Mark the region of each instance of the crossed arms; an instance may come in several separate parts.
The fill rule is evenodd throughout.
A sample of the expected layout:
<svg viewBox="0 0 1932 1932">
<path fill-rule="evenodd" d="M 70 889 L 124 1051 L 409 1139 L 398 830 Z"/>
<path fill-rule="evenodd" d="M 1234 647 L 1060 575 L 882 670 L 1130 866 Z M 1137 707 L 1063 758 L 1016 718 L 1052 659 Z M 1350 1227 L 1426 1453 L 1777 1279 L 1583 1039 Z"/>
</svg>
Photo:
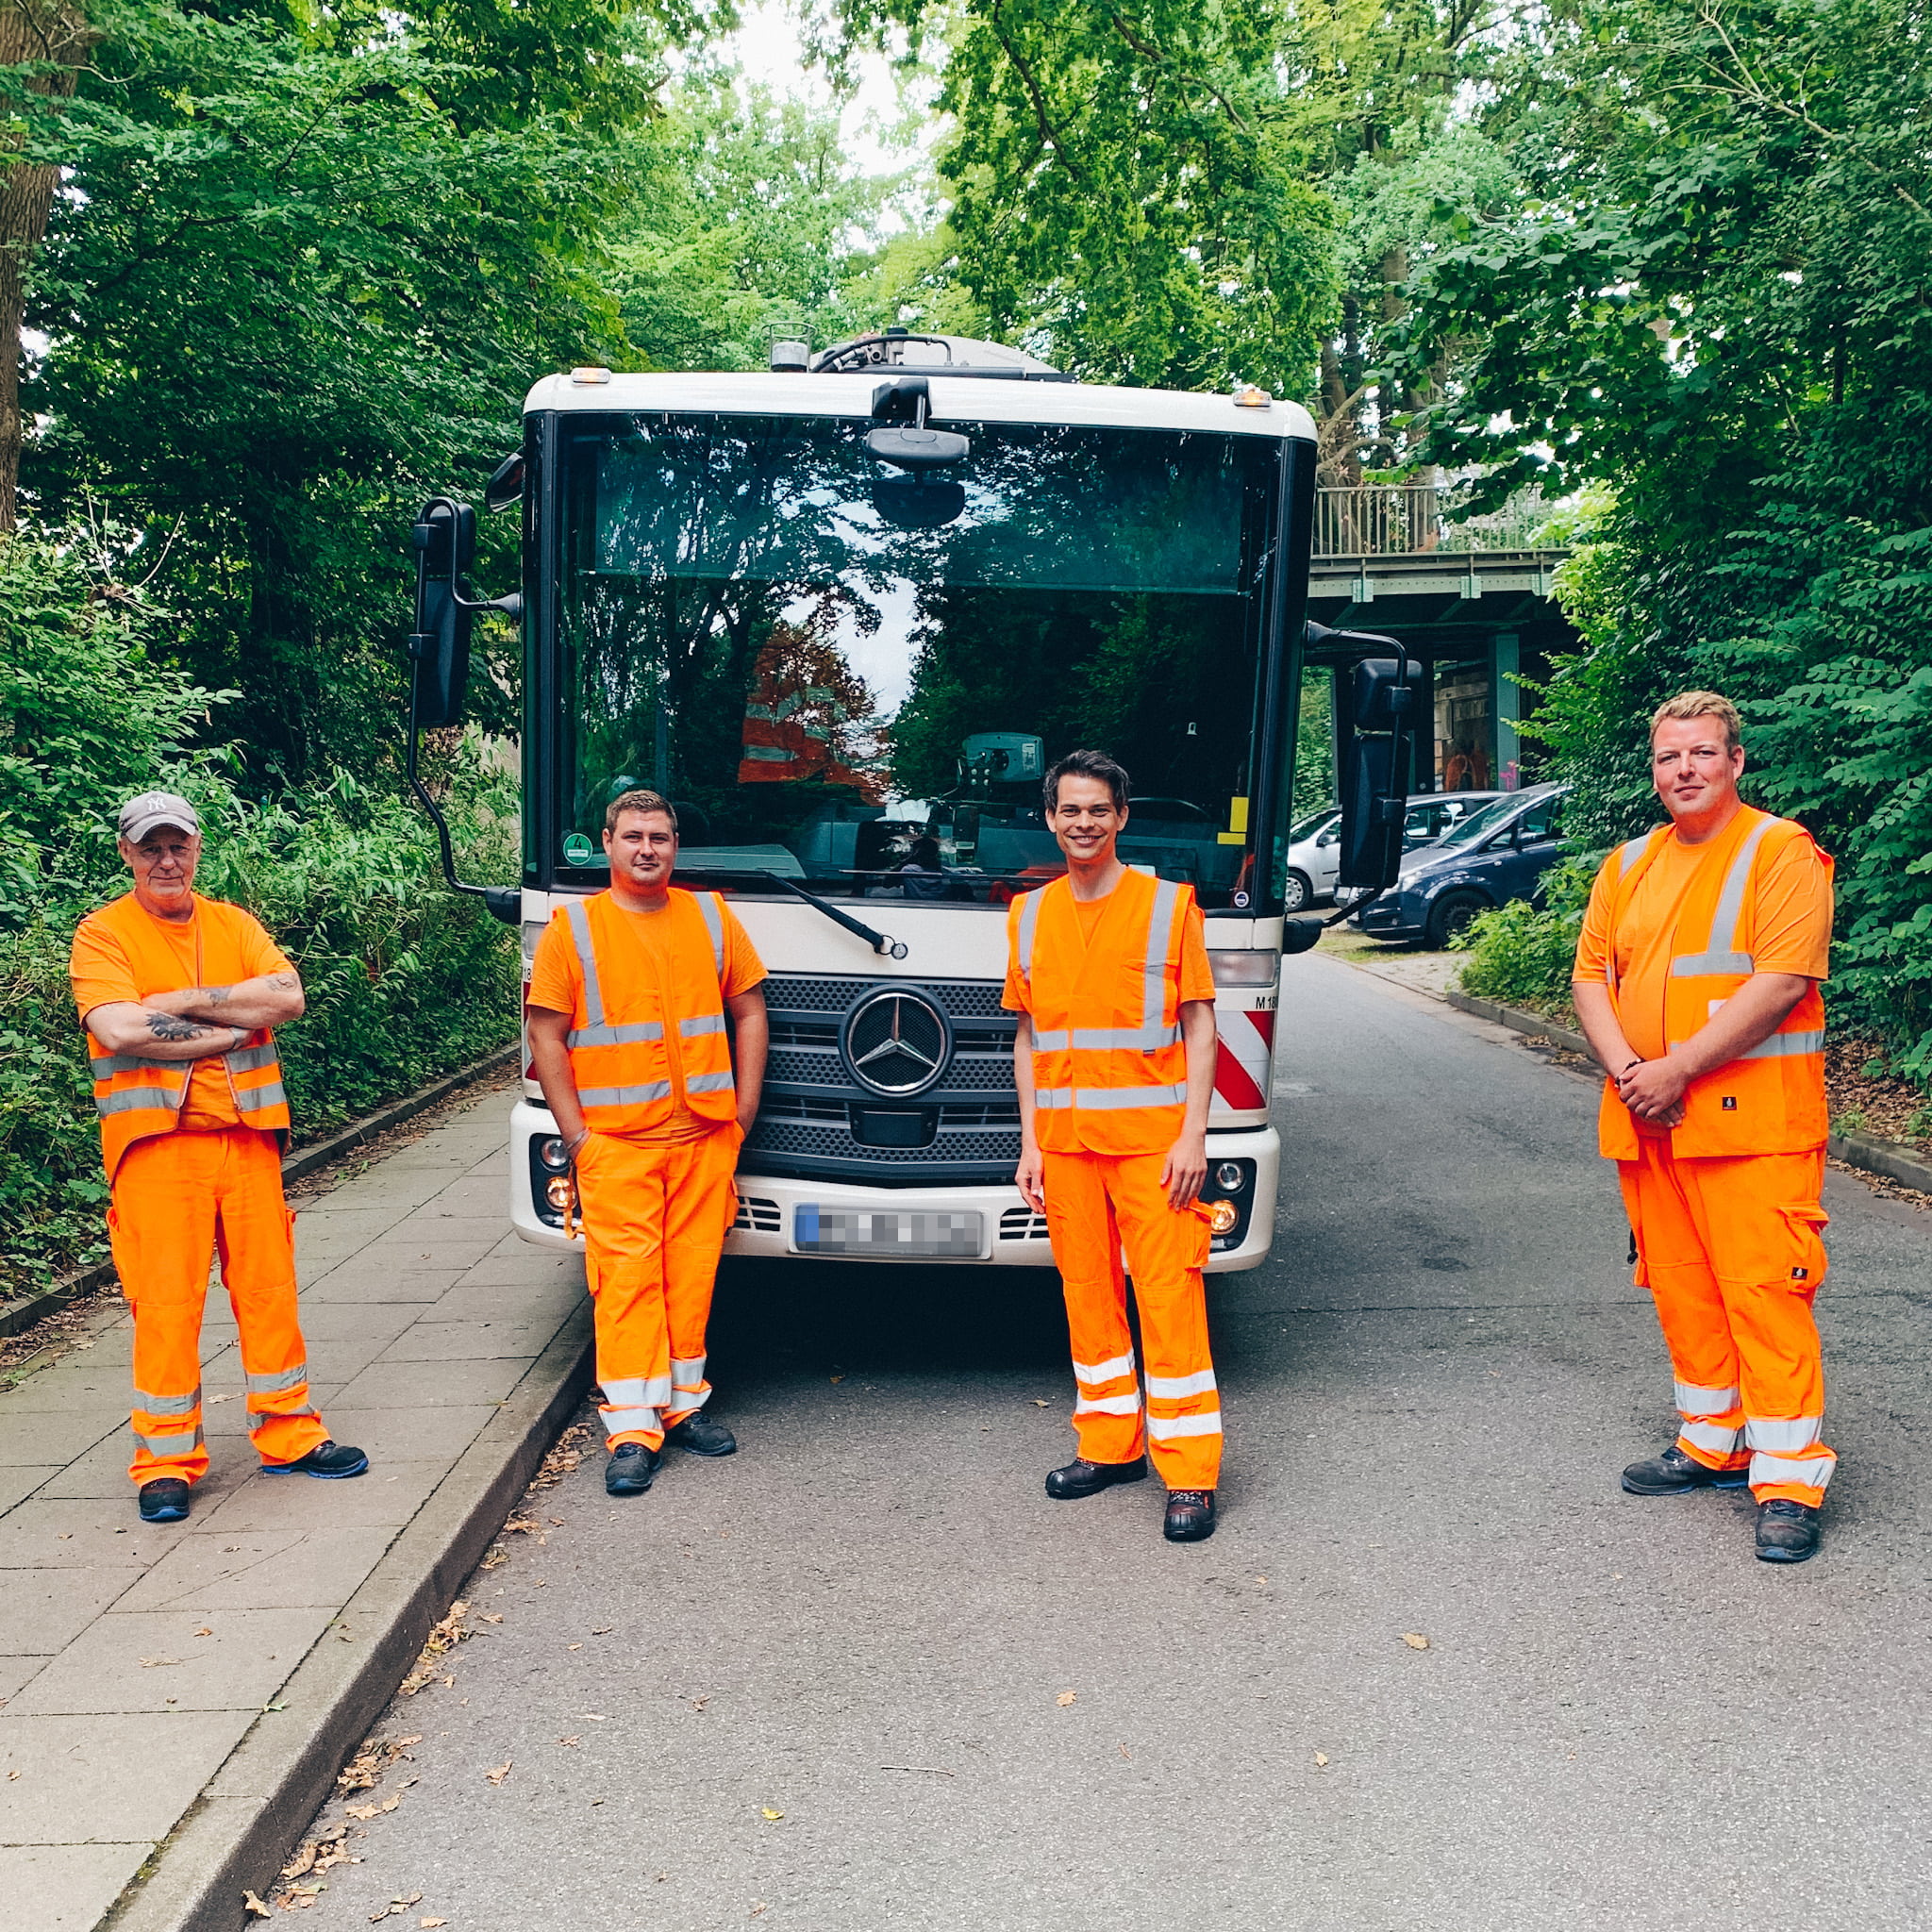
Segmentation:
<svg viewBox="0 0 1932 1932">
<path fill-rule="evenodd" d="M 288 1023 L 301 1016 L 307 1005 L 298 974 L 291 968 L 225 986 L 197 988 L 152 995 L 141 1002 L 110 1001 L 92 1008 L 84 1018 L 87 1031 L 106 1052 L 158 1061 L 189 1061 L 234 1051 L 252 1030 Z"/>
</svg>

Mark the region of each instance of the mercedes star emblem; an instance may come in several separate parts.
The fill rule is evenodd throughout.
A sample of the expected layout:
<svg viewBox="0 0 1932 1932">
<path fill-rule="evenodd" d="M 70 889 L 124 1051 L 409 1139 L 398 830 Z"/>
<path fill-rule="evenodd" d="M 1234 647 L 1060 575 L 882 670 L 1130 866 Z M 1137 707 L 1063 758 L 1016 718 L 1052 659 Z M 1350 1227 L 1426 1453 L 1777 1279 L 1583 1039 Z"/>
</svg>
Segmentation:
<svg viewBox="0 0 1932 1932">
<path fill-rule="evenodd" d="M 850 1013 L 844 1028 L 845 1058 L 856 1079 L 872 1091 L 891 1097 L 905 1097 L 922 1091 L 937 1080 L 950 1057 L 950 1029 L 942 1011 L 926 996 L 895 989 L 881 989 L 867 995 Z"/>
</svg>

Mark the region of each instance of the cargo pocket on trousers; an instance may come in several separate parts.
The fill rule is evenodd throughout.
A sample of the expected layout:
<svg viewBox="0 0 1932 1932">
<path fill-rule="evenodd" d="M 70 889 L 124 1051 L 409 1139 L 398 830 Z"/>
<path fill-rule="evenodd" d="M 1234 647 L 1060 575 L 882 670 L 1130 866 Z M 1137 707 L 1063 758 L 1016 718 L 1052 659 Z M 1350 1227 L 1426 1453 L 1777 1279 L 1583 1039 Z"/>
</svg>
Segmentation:
<svg viewBox="0 0 1932 1932">
<path fill-rule="evenodd" d="M 1820 1206 L 1807 1204 L 1780 1208 L 1779 1212 L 1786 1230 L 1788 1257 L 1787 1285 L 1794 1291 L 1808 1297 L 1814 1294 L 1826 1274 L 1828 1261 L 1823 1237 L 1830 1217 Z"/>
</svg>

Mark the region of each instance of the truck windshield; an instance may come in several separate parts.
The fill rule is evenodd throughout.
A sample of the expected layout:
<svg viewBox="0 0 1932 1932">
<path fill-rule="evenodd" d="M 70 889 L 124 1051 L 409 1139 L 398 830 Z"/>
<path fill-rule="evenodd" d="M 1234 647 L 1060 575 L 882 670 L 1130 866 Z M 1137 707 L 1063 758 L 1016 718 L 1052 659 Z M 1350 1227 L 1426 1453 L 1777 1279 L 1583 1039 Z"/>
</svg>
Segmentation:
<svg viewBox="0 0 1932 1932">
<path fill-rule="evenodd" d="M 606 804 L 626 789 L 651 787 L 676 803 L 684 874 L 775 873 L 834 896 L 943 899 L 992 905 L 1062 867 L 1042 816 L 1040 781 L 1047 763 L 1079 745 L 1108 749 L 1131 772 L 1136 797 L 1122 856 L 1194 885 L 1205 905 L 1228 905 L 1249 883 L 1263 569 L 1280 464 L 1274 438 L 1136 429 L 950 423 L 972 440 L 968 458 L 921 484 L 894 476 L 867 453 L 861 421 L 656 414 L 576 421 L 567 442 L 556 818 L 561 848 L 549 858 L 561 879 L 598 874 Z"/>
</svg>

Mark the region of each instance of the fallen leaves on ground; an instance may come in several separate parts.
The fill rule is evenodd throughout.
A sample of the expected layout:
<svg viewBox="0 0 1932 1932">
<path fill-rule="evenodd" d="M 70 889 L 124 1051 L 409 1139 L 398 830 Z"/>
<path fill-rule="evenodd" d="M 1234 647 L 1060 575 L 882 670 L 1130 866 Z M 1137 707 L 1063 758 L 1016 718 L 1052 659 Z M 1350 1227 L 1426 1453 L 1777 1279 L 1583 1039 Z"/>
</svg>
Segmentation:
<svg viewBox="0 0 1932 1932">
<path fill-rule="evenodd" d="M 1050 1406 L 1048 1402 L 1042 1399 L 1034 1399 L 1034 1406 L 1039 1407 L 1045 1408 Z"/>
<path fill-rule="evenodd" d="M 595 1626 L 589 1633 L 592 1636 L 599 1636 L 611 1633 L 614 1629 L 615 1625 Z"/>
<path fill-rule="evenodd" d="M 1427 1651 L 1430 1647 L 1430 1641 L 1427 1636 L 1418 1633 L 1403 1633 L 1402 1640 L 1406 1645 L 1416 1651 Z"/>
<path fill-rule="evenodd" d="M 567 1651 L 573 1652 L 581 1650 L 584 1646 L 583 1641 L 572 1642 L 566 1646 Z"/>
<path fill-rule="evenodd" d="M 510 1774 L 513 1767 L 513 1760 L 507 1760 L 504 1764 L 484 1774 L 486 1780 L 493 1786 L 501 1786 Z"/>
<path fill-rule="evenodd" d="M 410 1734 L 396 1738 L 369 1740 L 338 1775 L 336 1788 L 344 1793 L 374 1789 L 397 1758 L 410 1747 L 423 1741 L 423 1734 Z"/>
<path fill-rule="evenodd" d="M 548 1454 L 527 1488 L 526 1494 L 552 1487 L 579 1466 L 583 1458 L 582 1444 L 588 1433 L 588 1424 L 578 1422 L 567 1429 Z"/>
<path fill-rule="evenodd" d="M 243 1895 L 244 1911 L 251 1917 L 268 1918 L 272 1915 L 270 1909 L 252 1890 L 245 1890 Z"/>
<path fill-rule="evenodd" d="M 155 1657 L 140 1658 L 140 1663 L 142 1668 L 166 1667 L 179 1664 L 184 1660 L 171 1657 Z"/>
<path fill-rule="evenodd" d="M 402 1793 L 398 1790 L 382 1803 L 345 1807 L 346 1815 L 360 1822 L 367 1822 L 378 1816 L 393 1811 L 402 1803 Z"/>
<path fill-rule="evenodd" d="M 448 1923 L 446 1919 L 441 1917 L 423 1917 L 418 1922 L 421 1932 L 435 1932 L 435 1928 L 441 1928 L 446 1926 Z"/>
<path fill-rule="evenodd" d="M 1318 1751 L 1314 1755 L 1314 1761 L 1317 1767 L 1324 1767 L 1328 1765 L 1330 1760 L 1326 1755 Z"/>
<path fill-rule="evenodd" d="M 572 1736 L 561 1737 L 557 1740 L 559 1745 L 568 1748 L 580 1748 L 581 1739 L 580 1735 L 570 1735 Z"/>
<path fill-rule="evenodd" d="M 203 1626 L 197 1629 L 192 1634 L 196 1638 L 211 1637 L 214 1633 L 211 1627 Z"/>
<path fill-rule="evenodd" d="M 1074 1690 L 1067 1690 L 1058 1693 L 1056 1700 L 1057 1706 L 1060 1707 L 1067 1707 L 1072 1706 L 1076 1702 L 1077 1694 Z"/>
<path fill-rule="evenodd" d="M 512 1517 L 505 1523 L 502 1534 L 519 1534 L 533 1535 L 537 1533 L 538 1527 L 537 1524 L 528 1518 Z"/>
<path fill-rule="evenodd" d="M 475 1634 L 463 1624 L 470 1607 L 466 1600 L 458 1599 L 444 1617 L 433 1626 L 416 1663 L 399 1688 L 400 1695 L 414 1695 L 429 1682 L 441 1676 L 447 1687 L 454 1681 L 445 1674 L 441 1660 L 458 1644 Z"/>
<path fill-rule="evenodd" d="M 421 1901 L 423 1895 L 420 1891 L 407 1897 L 398 1895 L 380 1910 L 370 1915 L 369 1923 L 376 1924 L 391 1916 L 400 1916 Z"/>
<path fill-rule="evenodd" d="M 783 1819 L 785 1814 L 782 1810 L 767 1807 L 762 1808 L 761 1815 L 768 1822 L 777 1822 Z"/>
</svg>

